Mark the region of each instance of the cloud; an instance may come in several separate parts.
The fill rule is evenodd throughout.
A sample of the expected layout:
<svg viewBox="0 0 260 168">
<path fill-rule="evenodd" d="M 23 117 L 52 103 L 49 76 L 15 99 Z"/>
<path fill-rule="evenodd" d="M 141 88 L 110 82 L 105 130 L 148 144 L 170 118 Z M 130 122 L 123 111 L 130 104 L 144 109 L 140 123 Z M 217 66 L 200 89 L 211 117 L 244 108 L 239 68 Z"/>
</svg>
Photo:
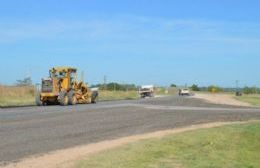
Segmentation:
<svg viewBox="0 0 260 168">
<path fill-rule="evenodd" d="M 252 43 L 259 42 L 260 36 L 259 23 L 242 23 L 218 22 L 203 20 L 173 19 L 155 18 L 135 16 L 116 16 L 110 17 L 90 18 L 78 20 L 56 20 L 40 22 L 30 22 L 18 23 L 14 22 L 4 23 L 0 23 L 0 44 L 21 42 L 29 40 L 37 40 L 35 41 L 47 40 L 60 41 L 58 40 L 68 41 L 73 40 L 91 42 L 102 41 L 106 42 L 109 41 L 117 43 L 126 42 L 124 43 L 146 42 L 150 43 L 157 42 L 167 43 L 178 42 L 182 43 L 189 42 L 203 42 L 214 41 L 228 43 Z"/>
</svg>

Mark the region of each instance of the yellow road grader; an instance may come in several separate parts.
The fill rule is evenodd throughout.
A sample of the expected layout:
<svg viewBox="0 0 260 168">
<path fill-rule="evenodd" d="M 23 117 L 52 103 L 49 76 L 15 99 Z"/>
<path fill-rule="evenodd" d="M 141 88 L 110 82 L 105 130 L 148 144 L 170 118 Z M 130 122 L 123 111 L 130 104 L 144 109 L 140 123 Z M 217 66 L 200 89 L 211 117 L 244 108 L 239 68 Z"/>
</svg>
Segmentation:
<svg viewBox="0 0 260 168">
<path fill-rule="evenodd" d="M 64 106 L 69 105 L 82 104 L 86 104 L 95 103 L 98 95 L 98 91 L 89 89 L 87 85 L 84 83 L 83 78 L 79 83 L 77 80 L 77 70 L 76 68 L 66 67 L 54 67 L 49 70 L 49 77 L 47 78 L 43 78 L 42 81 L 41 86 L 36 97 L 36 104 L 39 106 L 44 105 L 59 104 Z"/>
</svg>

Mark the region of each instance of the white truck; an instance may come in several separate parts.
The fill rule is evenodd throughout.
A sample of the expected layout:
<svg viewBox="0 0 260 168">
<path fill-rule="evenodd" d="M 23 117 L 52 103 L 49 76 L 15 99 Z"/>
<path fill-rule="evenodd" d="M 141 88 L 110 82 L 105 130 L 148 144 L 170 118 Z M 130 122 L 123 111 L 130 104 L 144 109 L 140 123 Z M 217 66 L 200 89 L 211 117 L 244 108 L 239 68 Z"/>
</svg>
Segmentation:
<svg viewBox="0 0 260 168">
<path fill-rule="evenodd" d="M 154 86 L 152 85 L 143 85 L 139 90 L 140 97 L 143 98 L 150 97 L 154 97 Z"/>
<path fill-rule="evenodd" d="M 189 89 L 185 88 L 186 89 L 179 89 L 179 96 L 186 96 L 184 95 L 189 96 L 191 95 Z"/>
</svg>

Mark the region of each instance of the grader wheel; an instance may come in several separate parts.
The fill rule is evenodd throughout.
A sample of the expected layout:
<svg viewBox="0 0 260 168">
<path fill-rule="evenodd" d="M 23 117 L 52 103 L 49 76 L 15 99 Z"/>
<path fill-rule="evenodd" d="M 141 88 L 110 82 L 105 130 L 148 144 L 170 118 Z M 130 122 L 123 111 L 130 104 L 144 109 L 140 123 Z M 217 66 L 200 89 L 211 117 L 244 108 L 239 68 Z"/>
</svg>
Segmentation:
<svg viewBox="0 0 260 168">
<path fill-rule="evenodd" d="M 59 101 L 60 105 L 65 106 L 67 106 L 69 102 L 69 100 L 68 96 L 66 92 L 61 92 L 59 96 Z"/>
<path fill-rule="evenodd" d="M 97 93 L 96 91 L 92 93 L 91 99 L 91 103 L 95 104 L 96 102 L 96 100 L 98 96 L 98 91 Z"/>
<path fill-rule="evenodd" d="M 77 99 L 75 95 L 74 91 L 71 90 L 68 94 L 68 104 L 71 105 L 75 105 L 77 103 Z"/>
</svg>

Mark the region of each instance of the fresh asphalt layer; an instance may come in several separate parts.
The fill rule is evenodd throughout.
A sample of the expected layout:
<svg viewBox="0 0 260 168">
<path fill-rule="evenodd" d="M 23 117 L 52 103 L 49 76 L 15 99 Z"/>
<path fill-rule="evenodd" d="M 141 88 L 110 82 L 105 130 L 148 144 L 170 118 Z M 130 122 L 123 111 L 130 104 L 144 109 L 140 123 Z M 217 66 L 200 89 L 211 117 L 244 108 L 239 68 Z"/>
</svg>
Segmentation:
<svg viewBox="0 0 260 168">
<path fill-rule="evenodd" d="M 235 107 L 231 106 L 210 104 L 198 99 L 187 97 L 174 97 L 168 97 L 139 100 L 130 100 L 120 101 L 102 102 L 95 104 L 87 105 L 65 106 L 25 107 L 0 109 L 0 166 L 11 162 L 15 162 L 27 157 L 38 155 L 60 149 L 68 148 L 81 145 L 133 135 L 186 126 L 203 123 L 216 122 L 256 120 L 260 120 L 260 109 L 256 108 Z"/>
</svg>

